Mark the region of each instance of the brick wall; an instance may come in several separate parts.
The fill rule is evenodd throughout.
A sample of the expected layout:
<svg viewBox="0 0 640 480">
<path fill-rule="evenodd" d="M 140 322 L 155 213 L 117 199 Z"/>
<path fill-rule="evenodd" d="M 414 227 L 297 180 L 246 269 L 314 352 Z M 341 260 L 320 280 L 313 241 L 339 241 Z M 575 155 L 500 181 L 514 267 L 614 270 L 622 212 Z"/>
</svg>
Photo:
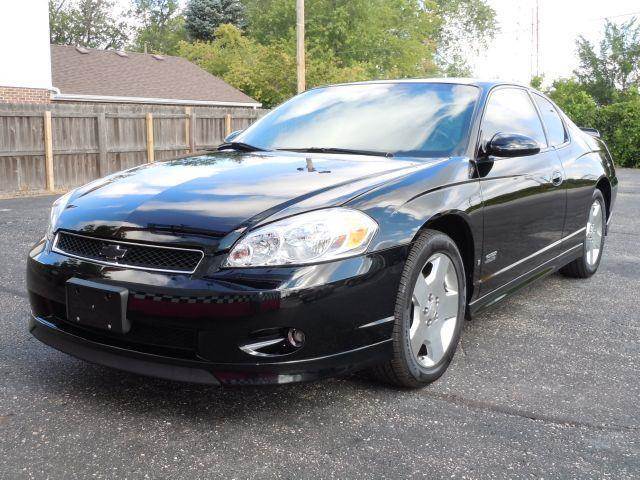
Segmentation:
<svg viewBox="0 0 640 480">
<path fill-rule="evenodd" d="M 16 87 L 10 87 L 0 86 L 0 104 L 5 103 L 36 104 L 50 103 L 50 91 L 45 89 L 26 88 Z"/>
</svg>

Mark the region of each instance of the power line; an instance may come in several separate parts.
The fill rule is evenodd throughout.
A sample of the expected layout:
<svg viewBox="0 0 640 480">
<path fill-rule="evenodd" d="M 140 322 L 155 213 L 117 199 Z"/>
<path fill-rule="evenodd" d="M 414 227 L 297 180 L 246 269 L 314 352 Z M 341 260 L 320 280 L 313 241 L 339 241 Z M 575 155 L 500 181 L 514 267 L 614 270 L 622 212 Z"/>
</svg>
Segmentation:
<svg viewBox="0 0 640 480">
<path fill-rule="evenodd" d="M 589 23 L 602 21 L 602 20 L 619 18 L 631 16 L 640 16 L 640 11 L 634 12 L 623 14 L 609 16 L 595 17 L 587 19 L 572 19 L 572 23 Z M 522 32 L 521 28 L 517 28 L 515 29 L 503 30 L 501 29 L 498 33 L 499 35 L 510 34 L 516 34 Z"/>
<path fill-rule="evenodd" d="M 597 17 L 592 19 L 589 21 L 593 21 L 605 19 L 619 18 L 623 17 L 640 15 L 640 11 L 638 11 L 634 12 L 610 16 Z"/>
</svg>

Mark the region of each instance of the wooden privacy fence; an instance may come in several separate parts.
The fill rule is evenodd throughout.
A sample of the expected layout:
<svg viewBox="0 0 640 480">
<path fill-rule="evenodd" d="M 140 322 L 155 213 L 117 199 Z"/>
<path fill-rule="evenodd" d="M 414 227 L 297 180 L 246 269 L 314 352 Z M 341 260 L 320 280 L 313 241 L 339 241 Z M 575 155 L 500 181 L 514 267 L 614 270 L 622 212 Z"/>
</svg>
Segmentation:
<svg viewBox="0 0 640 480">
<path fill-rule="evenodd" d="M 260 109 L 123 105 L 60 104 L 37 105 L 0 104 L 0 194 L 7 194 L 45 190 L 52 191 L 65 190 L 114 172 L 145 163 L 163 160 L 217 146 L 230 131 L 246 128 L 267 111 Z"/>
</svg>

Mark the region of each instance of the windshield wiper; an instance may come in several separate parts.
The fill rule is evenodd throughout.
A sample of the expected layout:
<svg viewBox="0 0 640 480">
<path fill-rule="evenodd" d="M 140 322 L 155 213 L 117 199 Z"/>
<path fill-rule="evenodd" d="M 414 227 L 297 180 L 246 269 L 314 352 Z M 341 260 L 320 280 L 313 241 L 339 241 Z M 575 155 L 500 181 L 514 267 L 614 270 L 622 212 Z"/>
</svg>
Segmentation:
<svg viewBox="0 0 640 480">
<path fill-rule="evenodd" d="M 279 148 L 276 150 L 310 153 L 346 154 L 363 155 L 374 156 L 393 157 L 393 154 L 389 152 L 385 152 L 344 148 L 330 147 L 309 147 L 307 148 Z"/>
<path fill-rule="evenodd" d="M 262 151 L 267 151 L 265 149 L 258 147 L 242 142 L 227 142 L 222 144 L 218 146 L 216 150 L 226 150 L 231 149 L 241 151 L 249 152 Z"/>
</svg>

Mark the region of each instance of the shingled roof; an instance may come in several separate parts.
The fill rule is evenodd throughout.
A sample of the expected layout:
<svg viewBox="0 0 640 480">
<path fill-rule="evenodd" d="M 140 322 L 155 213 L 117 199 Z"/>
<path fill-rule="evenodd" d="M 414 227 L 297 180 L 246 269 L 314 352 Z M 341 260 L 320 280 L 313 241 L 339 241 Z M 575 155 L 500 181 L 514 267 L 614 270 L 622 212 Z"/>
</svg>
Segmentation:
<svg viewBox="0 0 640 480">
<path fill-rule="evenodd" d="M 53 97 L 57 100 L 112 102 L 154 103 L 196 105 L 242 106 L 255 107 L 261 106 L 255 100 L 194 64 L 183 58 L 130 52 L 77 48 L 73 46 L 51 45 L 51 55 L 53 86 L 61 91 Z"/>
</svg>

